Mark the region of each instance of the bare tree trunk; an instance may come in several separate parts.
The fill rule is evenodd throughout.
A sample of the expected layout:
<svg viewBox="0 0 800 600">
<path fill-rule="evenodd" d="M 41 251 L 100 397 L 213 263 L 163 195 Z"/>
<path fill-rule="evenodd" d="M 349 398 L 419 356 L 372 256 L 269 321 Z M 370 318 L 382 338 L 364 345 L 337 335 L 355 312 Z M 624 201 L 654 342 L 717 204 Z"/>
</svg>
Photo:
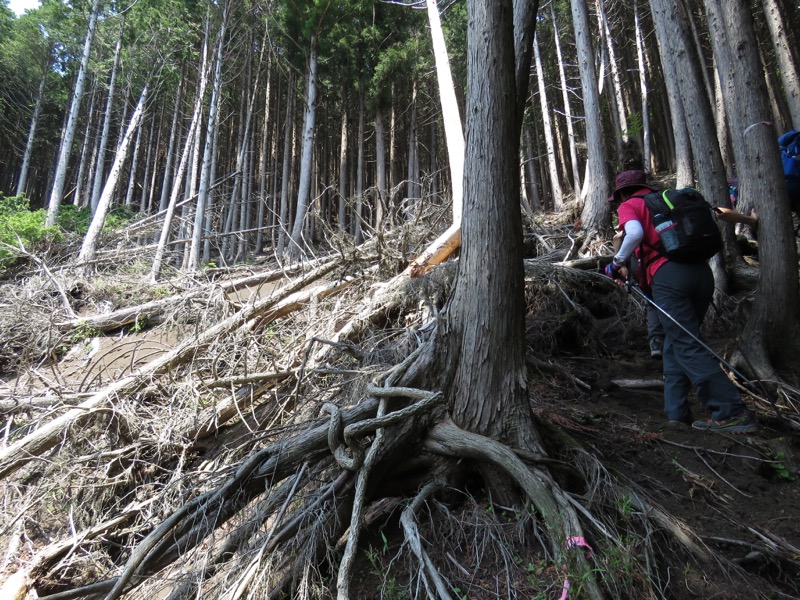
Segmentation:
<svg viewBox="0 0 800 600">
<path fill-rule="evenodd" d="M 263 121 L 261 133 L 261 140 L 259 160 L 259 191 L 258 195 L 259 201 L 256 220 L 258 229 L 255 242 L 255 251 L 260 254 L 263 250 L 266 206 L 268 195 L 267 183 L 268 179 L 267 175 L 268 161 L 274 149 L 274 138 L 269 135 L 271 119 L 270 109 L 271 97 L 271 71 L 272 61 L 268 58 Z"/>
<path fill-rule="evenodd" d="M 609 59 L 609 68 L 611 75 L 612 88 L 610 92 L 613 98 L 618 116 L 620 128 L 619 137 L 625 143 L 629 138 L 626 106 L 623 99 L 623 95 L 622 79 L 619 72 L 618 61 L 616 54 L 605 8 L 605 0 L 597 0 L 598 17 L 599 21 L 601 38 L 604 38 Z"/>
<path fill-rule="evenodd" d="M 83 196 L 84 174 L 86 169 L 87 157 L 91 140 L 91 120 L 87 120 L 82 143 L 78 169 L 78 173 L 76 178 L 75 187 L 73 198 L 73 204 L 78 207 L 84 206 Z M 94 107 L 94 103 L 96 95 L 93 90 L 90 100 L 88 114 L 92 114 Z"/>
<path fill-rule="evenodd" d="M 384 223 L 387 213 L 387 186 L 386 165 L 385 118 L 383 109 L 380 107 L 376 110 L 375 121 L 376 183 L 377 193 L 374 220 L 373 220 L 376 231 L 382 231 L 386 223 Z"/>
<path fill-rule="evenodd" d="M 438 9 L 435 0 L 426 0 L 428 16 L 431 32 L 444 127 L 450 165 L 453 199 L 453 223 L 459 223 L 461 218 L 463 192 L 464 154 L 464 137 L 446 48 Z"/>
<path fill-rule="evenodd" d="M 214 206 L 214 193 L 209 193 L 208 204 L 206 211 L 204 230 L 208 232 L 212 231 L 212 225 Z M 207 235 L 203 241 L 202 264 L 210 263 L 212 235 Z M 216 156 L 218 151 L 218 143 L 220 127 L 214 128 L 214 134 L 212 146 L 212 156 Z M 212 167 L 210 179 L 211 182 L 216 181 L 217 161 L 212 161 Z"/>
<path fill-rule="evenodd" d="M 134 134 L 140 126 L 148 91 L 147 85 L 145 85 L 136 108 L 131 119 L 121 143 L 117 149 L 115 158 L 107 180 L 99 200 L 98 205 L 84 239 L 78 258 L 79 263 L 93 260 L 97 241 L 105 221 L 122 167 L 125 160 Z"/>
<path fill-rule="evenodd" d="M 539 187 L 536 164 L 537 161 L 534 154 L 535 146 L 530 128 L 525 126 L 523 129 L 525 163 L 524 161 L 525 182 L 526 186 L 525 190 L 531 210 L 535 212 L 542 210 L 542 204 L 539 192 Z"/>
<path fill-rule="evenodd" d="M 398 146 L 398 141 L 400 137 L 398 118 L 398 100 L 396 86 L 392 82 L 391 89 L 391 107 L 389 129 L 389 142 L 388 195 L 387 199 L 390 219 L 390 227 L 394 227 L 397 222 L 397 214 L 400 195 L 400 184 L 402 177 L 400 173 L 401 163 L 401 158 Z"/>
<path fill-rule="evenodd" d="M 416 79 L 412 84 L 411 111 L 409 119 L 408 144 L 408 163 L 406 193 L 407 200 L 406 213 L 407 218 L 413 217 L 416 213 L 415 208 L 421 197 L 421 192 L 418 147 L 418 118 L 417 95 L 417 83 Z"/>
<path fill-rule="evenodd" d="M 792 56 L 790 42 L 786 33 L 785 19 L 781 12 L 779 4 L 776 0 L 761 0 L 767 24 L 769 28 L 776 56 L 780 66 L 779 73 L 783 86 L 784 93 L 790 110 L 793 128 L 800 128 L 800 75 L 796 64 Z"/>
<path fill-rule="evenodd" d="M 363 242 L 363 234 L 362 230 L 363 220 L 364 149 L 364 144 L 365 128 L 364 123 L 365 119 L 364 98 L 364 85 L 362 80 L 359 86 L 358 132 L 357 145 L 357 159 L 355 185 L 355 190 L 356 203 L 351 233 L 355 239 L 357 246 Z"/>
<path fill-rule="evenodd" d="M 173 218 L 181 188 L 181 181 L 188 166 L 189 158 L 192 154 L 200 124 L 206 88 L 208 81 L 208 35 L 206 35 L 201 56 L 201 62 L 199 70 L 200 79 L 191 122 L 187 131 L 184 147 L 176 174 L 163 222 L 162 229 L 150 274 L 150 282 L 156 282 L 160 276 L 163 258 L 172 225 Z"/>
<path fill-rule="evenodd" d="M 681 93 L 677 100 L 681 103 L 691 146 L 697 185 L 709 202 L 714 206 L 731 207 L 727 191 L 727 177 L 716 137 L 715 125 L 709 97 L 706 91 L 700 71 L 700 60 L 696 52 L 696 48 L 688 34 L 687 16 L 681 3 L 675 0 L 651 0 L 652 13 L 660 43 L 664 42 L 661 51 L 664 70 L 675 74 L 676 79 L 674 83 Z M 732 225 L 727 225 L 722 229 L 728 263 L 732 265 L 738 253 Z M 727 276 L 719 261 L 712 262 L 716 289 L 726 293 L 728 287 Z"/>
<path fill-rule="evenodd" d="M 716 131 L 716 135 L 719 145 L 723 161 L 726 167 L 726 174 L 728 178 L 733 177 L 735 171 L 734 166 L 734 159 L 731 155 L 732 153 L 730 135 L 730 130 L 728 122 L 718 69 L 715 66 L 713 74 L 715 91 L 714 98 L 714 114 Z M 738 205 L 737 209 L 741 211 L 743 209 L 742 205 Z"/>
<path fill-rule="evenodd" d="M 564 64 L 561 44 L 555 11 L 553 2 L 550 6 L 551 12 L 551 19 L 553 27 L 555 48 L 558 65 L 563 107 L 569 145 L 573 186 L 576 197 L 580 195 L 581 187 L 580 162 L 579 163 L 571 106 L 569 99 L 569 91 Z M 539 204 L 538 198 L 535 205 Z"/>
<path fill-rule="evenodd" d="M 222 18 L 218 35 L 214 77 L 208 115 L 197 202 L 194 219 L 188 265 L 188 270 L 195 271 L 200 268 L 200 261 L 201 243 L 205 218 L 205 212 L 208 200 L 213 157 L 212 150 L 214 137 L 214 133 L 218 126 L 217 117 L 219 109 L 222 84 L 222 70 L 223 52 L 230 8 L 230 2 L 224 2 Z"/>
<path fill-rule="evenodd" d="M 43 102 L 45 83 L 48 73 L 47 68 L 41 77 L 35 103 L 25 149 L 16 188 L 16 196 L 26 193 L 27 178 L 33 149 L 34 141 Z"/>
<path fill-rule="evenodd" d="M 138 158 L 140 150 L 141 135 L 144 127 L 139 127 L 137 131 L 134 147 L 131 158 L 128 181 L 124 206 L 131 206 L 134 192 L 135 184 L 137 180 L 136 174 L 138 165 Z M 155 128 L 155 123 L 151 122 L 149 130 L 149 138 L 152 138 L 153 132 Z M 146 180 L 147 176 L 146 174 L 144 178 L 145 182 L 144 191 L 146 191 L 147 184 Z"/>
<path fill-rule="evenodd" d="M 610 223 L 610 215 L 607 199 L 610 188 L 607 167 L 607 152 L 603 138 L 599 94 L 595 72 L 588 9 L 586 0 L 571 0 L 571 4 L 578 56 L 585 113 L 586 133 L 587 145 L 591 150 L 588 155 L 587 168 L 587 178 L 584 183 L 587 192 L 581 219 L 588 239 L 598 236 L 604 237 Z"/>
<path fill-rule="evenodd" d="M 683 93 L 677 82 L 681 74 L 675 72 L 676 63 L 670 59 L 670 38 L 675 32 L 671 30 L 664 18 L 657 18 L 656 14 L 659 0 L 650 0 L 651 10 L 655 24 L 656 35 L 661 56 L 670 110 L 673 134 L 675 138 L 676 180 L 678 187 L 693 185 L 694 181 L 692 162 L 691 146 L 681 97 Z M 671 14 L 667 13 L 665 18 L 671 18 Z"/>
<path fill-rule="evenodd" d="M 294 97 L 295 91 L 293 72 L 290 76 L 287 92 L 287 101 L 286 114 L 284 126 L 284 138 L 282 171 L 280 201 L 280 210 L 278 224 L 279 234 L 278 232 L 277 255 L 281 258 L 284 253 L 286 234 L 288 229 L 289 197 L 289 186 L 292 142 Z"/>
<path fill-rule="evenodd" d="M 306 215 L 308 211 L 312 171 L 312 155 L 315 130 L 315 124 L 317 104 L 317 76 L 318 70 L 317 47 L 317 38 L 315 34 L 311 40 L 308 61 L 308 67 L 305 96 L 305 106 L 304 121 L 302 133 L 302 144 L 296 210 L 291 237 L 292 244 L 289 249 L 289 256 L 294 260 L 299 259 L 305 252 L 305 244 L 303 240 L 303 231 Z"/>
<path fill-rule="evenodd" d="M 648 172 L 652 172 L 653 168 L 651 140 L 651 129 L 650 125 L 648 88 L 643 35 L 639 15 L 639 4 L 635 1 L 634 6 L 635 31 L 637 52 L 637 62 L 639 73 L 639 82 L 641 98 L 642 134 L 642 147 L 643 169 Z"/>
<path fill-rule="evenodd" d="M 106 150 L 109 134 L 112 112 L 115 85 L 119 64 L 122 45 L 122 38 L 124 30 L 124 14 L 122 15 L 120 24 L 109 81 L 106 106 L 103 119 L 103 124 L 97 156 L 97 165 L 94 176 L 90 204 L 93 214 L 96 209 L 104 181 L 104 175 Z"/>
<path fill-rule="evenodd" d="M 547 96 L 543 70 L 539 48 L 538 36 L 534 36 L 534 50 L 533 50 L 539 95 L 540 106 L 541 110 L 547 156 L 547 162 L 554 207 L 557 212 L 563 209 L 563 201 L 562 192 L 556 160 L 555 142 L 553 138 L 552 127 L 550 116 L 550 108 Z"/>
<path fill-rule="evenodd" d="M 338 193 L 338 231 L 343 234 L 347 231 L 346 222 L 347 179 L 348 161 L 348 134 L 349 126 L 347 109 L 343 106 L 342 115 L 340 141 L 339 166 Z"/>
<path fill-rule="evenodd" d="M 168 144 L 168 149 L 166 155 L 163 178 L 158 210 L 162 211 L 166 209 L 169 197 L 170 187 L 176 184 L 172 179 L 172 166 L 175 149 L 176 140 L 178 139 L 178 117 L 183 97 L 184 81 L 186 76 L 184 67 L 182 68 L 180 80 L 178 84 L 178 89 L 174 99 L 174 105 Z"/>
<path fill-rule="evenodd" d="M 467 138 L 469 143 L 465 157 L 465 196 L 462 246 L 456 285 L 447 309 L 450 332 L 446 360 L 455 367 L 452 418 L 462 428 L 483 434 L 519 447 L 540 448 L 524 392 L 525 371 L 524 326 L 524 294 L 522 262 L 522 236 L 517 169 L 521 122 L 515 102 L 514 56 L 510 45 L 491 40 L 501 36 L 483 34 L 509 24 L 512 18 L 508 2 L 469 0 L 472 10 L 468 32 Z M 485 69 L 486 60 L 490 60 L 495 68 Z M 493 243 L 502 238 L 503 244 Z"/>
<path fill-rule="evenodd" d="M 88 63 L 95 29 L 100 9 L 100 0 L 93 0 L 82 56 L 77 76 L 64 134 L 61 141 L 53 186 L 48 204 L 48 211 L 46 221 L 47 226 L 55 225 L 62 198 L 71 148 L 78 121 L 78 116 L 88 67 Z"/>
</svg>

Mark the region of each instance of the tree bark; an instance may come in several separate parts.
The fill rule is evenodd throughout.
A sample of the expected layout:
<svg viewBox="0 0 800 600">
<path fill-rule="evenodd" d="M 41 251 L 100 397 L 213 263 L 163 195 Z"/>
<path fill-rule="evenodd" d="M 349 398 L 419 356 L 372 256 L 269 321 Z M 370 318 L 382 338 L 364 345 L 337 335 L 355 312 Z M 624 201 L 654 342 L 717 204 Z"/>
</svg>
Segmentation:
<svg viewBox="0 0 800 600">
<path fill-rule="evenodd" d="M 553 25 L 554 41 L 558 66 L 563 108 L 567 131 L 571 163 L 571 168 L 573 184 L 573 189 L 576 196 L 580 196 L 581 188 L 580 163 L 578 156 L 571 104 L 569 100 L 569 90 L 566 75 L 561 43 L 557 21 L 553 2 L 550 6 L 551 20 Z"/>
<path fill-rule="evenodd" d="M 677 82 L 680 74 L 675 72 L 675 63 L 671 60 L 670 51 L 670 37 L 674 32 L 663 18 L 657 18 L 656 14 L 660 5 L 661 0 L 651 0 L 650 4 L 656 31 L 656 36 L 661 57 L 670 112 L 673 134 L 675 139 L 676 187 L 682 187 L 694 184 L 691 148 L 688 130 L 681 100 L 682 92 Z M 668 13 L 665 18 L 672 18 Z"/>
<path fill-rule="evenodd" d="M 742 0 L 704 0 L 716 58 L 728 113 L 733 119 L 732 136 L 739 178 L 740 194 L 752 198 L 759 216 L 759 283 L 752 312 L 742 335 L 748 342 L 747 355 L 759 378 L 776 379 L 775 365 L 797 373 L 800 342 L 797 254 L 790 209 L 774 130 L 764 123 L 770 115 L 762 69 L 759 63 L 752 19 L 747 4 Z M 744 370 L 750 369 L 740 355 L 737 361 Z"/>
<path fill-rule="evenodd" d="M 776 0 L 762 0 L 763 9 L 777 59 L 780 66 L 779 73 L 791 116 L 793 128 L 800 128 L 800 77 L 797 66 L 792 56 L 790 43 L 786 31 L 785 19 L 781 12 L 779 4 Z"/>
<path fill-rule="evenodd" d="M 513 16 L 509 2 L 469 0 L 470 16 L 468 34 L 467 141 L 465 164 L 463 238 L 456 285 L 447 309 L 450 332 L 447 356 L 454 373 L 452 395 L 452 416 L 457 425 L 465 429 L 483 434 L 514 446 L 540 450 L 540 445 L 527 402 L 524 339 L 524 278 L 522 266 L 522 236 L 518 166 L 522 114 L 516 105 L 517 89 L 515 55 L 512 44 Z M 485 69 L 486 62 L 497 66 L 492 69 Z"/>
<path fill-rule="evenodd" d="M 681 93 L 675 101 L 681 103 L 690 142 L 697 187 L 712 205 L 730 208 L 726 174 L 716 135 L 715 123 L 709 97 L 702 79 L 700 62 L 695 46 L 690 38 L 687 16 L 681 3 L 675 0 L 651 0 L 652 12 L 662 50 L 662 62 L 665 72 L 675 73 L 674 84 Z M 721 228 L 725 244 L 727 263 L 732 265 L 739 257 L 738 248 L 732 226 L 727 224 Z M 725 293 L 728 288 L 727 276 L 718 261 L 713 261 L 716 288 Z M 695 185 L 695 181 L 690 181 L 689 185 Z"/>
</svg>

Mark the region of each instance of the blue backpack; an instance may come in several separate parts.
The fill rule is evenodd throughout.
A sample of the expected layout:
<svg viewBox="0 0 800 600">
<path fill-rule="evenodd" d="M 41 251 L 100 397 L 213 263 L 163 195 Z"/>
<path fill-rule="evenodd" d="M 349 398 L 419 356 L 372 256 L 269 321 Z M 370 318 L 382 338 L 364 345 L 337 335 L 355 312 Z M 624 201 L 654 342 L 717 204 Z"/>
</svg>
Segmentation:
<svg viewBox="0 0 800 600">
<path fill-rule="evenodd" d="M 800 160 L 797 159 L 800 154 L 800 131 L 794 130 L 789 130 L 778 138 L 784 174 L 787 178 L 791 177 L 800 178 Z"/>
</svg>

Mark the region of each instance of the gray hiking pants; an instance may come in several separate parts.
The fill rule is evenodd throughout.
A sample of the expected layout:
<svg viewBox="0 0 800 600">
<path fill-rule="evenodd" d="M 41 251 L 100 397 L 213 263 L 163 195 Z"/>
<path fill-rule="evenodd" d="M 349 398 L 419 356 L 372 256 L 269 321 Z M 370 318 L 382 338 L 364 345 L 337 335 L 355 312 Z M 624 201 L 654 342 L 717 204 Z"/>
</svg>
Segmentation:
<svg viewBox="0 0 800 600">
<path fill-rule="evenodd" d="M 716 358 L 690 335 L 662 313 L 661 321 L 665 334 L 663 354 L 663 365 L 665 381 L 664 410 L 667 419 L 690 422 L 692 417 L 688 399 L 690 388 L 694 386 L 697 398 L 704 407 L 711 411 L 711 419 L 723 420 L 742 411 L 746 408 L 738 391 L 722 370 Z M 700 339 L 700 326 L 713 297 L 714 283 L 711 269 L 706 263 L 694 264 L 685 264 L 668 261 L 657 270 L 653 279 L 653 294 L 655 302 L 692 334 Z"/>
</svg>

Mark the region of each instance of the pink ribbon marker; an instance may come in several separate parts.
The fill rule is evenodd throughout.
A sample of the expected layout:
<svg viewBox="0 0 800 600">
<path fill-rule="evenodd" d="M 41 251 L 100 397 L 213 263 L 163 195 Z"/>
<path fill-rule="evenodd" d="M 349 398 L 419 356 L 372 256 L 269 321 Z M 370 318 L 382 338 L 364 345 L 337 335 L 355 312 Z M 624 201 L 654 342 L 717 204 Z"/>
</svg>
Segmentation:
<svg viewBox="0 0 800 600">
<path fill-rule="evenodd" d="M 582 536 L 569 536 L 565 542 L 565 546 L 567 549 L 571 548 L 582 547 L 587 548 L 589 552 L 585 555 L 588 559 L 592 551 L 591 547 Z M 559 600 L 567 600 L 569 596 L 570 583 L 568 578 L 565 578 L 562 588 L 562 593 Z M 561 569 L 565 572 L 568 570 L 565 564 Z"/>
</svg>

